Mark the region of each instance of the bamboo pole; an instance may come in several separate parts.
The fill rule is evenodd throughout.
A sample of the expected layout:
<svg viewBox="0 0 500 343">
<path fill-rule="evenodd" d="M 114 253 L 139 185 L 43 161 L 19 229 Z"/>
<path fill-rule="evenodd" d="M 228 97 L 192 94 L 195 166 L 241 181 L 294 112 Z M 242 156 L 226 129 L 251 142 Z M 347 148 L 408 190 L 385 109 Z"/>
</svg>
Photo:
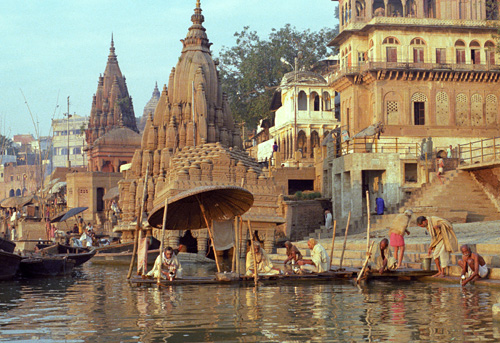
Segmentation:
<svg viewBox="0 0 500 343">
<path fill-rule="evenodd" d="M 157 285 L 160 285 L 161 281 L 161 274 L 163 263 L 164 248 L 164 244 L 166 225 L 167 218 L 168 204 L 168 198 L 166 198 L 165 201 L 164 207 L 164 211 L 162 225 L 162 231 L 160 245 L 160 268 L 159 273 L 157 279 Z"/>
<path fill-rule="evenodd" d="M 232 268 L 231 272 L 235 272 L 236 268 L 236 256 L 238 236 L 238 218 L 239 217 L 235 216 L 234 221 L 234 240 L 235 240 L 233 249 Z"/>
<path fill-rule="evenodd" d="M 254 264 L 254 279 L 255 287 L 257 287 L 258 281 L 258 273 L 256 257 L 254 247 L 254 239 L 251 228 L 251 223 L 249 219 L 247 222 L 248 230 L 250 237 L 252 253 Z"/>
<path fill-rule="evenodd" d="M 148 161 L 146 172 L 145 180 L 143 190 L 142 202 L 141 203 L 140 212 L 137 221 L 134 240 L 134 246 L 128 273 L 127 275 L 127 279 L 130 279 L 132 273 L 133 265 L 135 261 L 135 257 L 137 253 L 138 240 L 139 232 L 142 228 L 143 213 L 144 211 L 145 204 L 147 192 L 148 179 L 149 173 L 149 163 Z"/>
<path fill-rule="evenodd" d="M 370 243 L 370 231 L 371 227 L 370 216 L 370 203 L 369 192 L 367 189 L 366 193 L 367 211 L 367 240 L 366 247 L 367 251 L 368 251 Z"/>
<path fill-rule="evenodd" d="M 346 246 L 348 231 L 350 222 L 351 212 L 349 211 L 347 223 L 345 232 L 345 236 L 342 250 L 340 262 L 339 266 L 339 270 L 343 269 L 342 268 L 344 254 Z"/>
<path fill-rule="evenodd" d="M 337 226 L 336 220 L 334 220 L 333 235 L 332 240 L 332 244 L 330 256 L 330 263 L 329 270 L 331 269 L 333 258 L 334 247 L 336 232 L 336 224 Z"/>
<path fill-rule="evenodd" d="M 211 227 L 206 216 L 206 214 L 204 206 L 199 199 L 197 195 L 196 197 L 197 199 L 201 209 L 203 217 L 206 223 L 209 235 L 212 245 L 214 253 L 215 260 L 217 267 L 217 272 L 220 273 L 220 267 L 217 254 L 215 247 L 213 236 L 213 231 L 212 233 Z"/>
<path fill-rule="evenodd" d="M 373 241 L 370 246 L 368 250 L 367 249 L 367 254 L 361 270 L 358 275 L 356 282 L 359 283 L 360 280 L 368 263 L 375 241 Z"/>
</svg>

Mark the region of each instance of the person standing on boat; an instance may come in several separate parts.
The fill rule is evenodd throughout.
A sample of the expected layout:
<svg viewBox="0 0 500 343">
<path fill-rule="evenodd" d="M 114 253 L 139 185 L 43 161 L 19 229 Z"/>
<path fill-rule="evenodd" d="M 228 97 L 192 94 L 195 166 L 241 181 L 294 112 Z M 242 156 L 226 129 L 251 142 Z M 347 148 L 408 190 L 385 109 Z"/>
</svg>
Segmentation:
<svg viewBox="0 0 500 343">
<path fill-rule="evenodd" d="M 78 216 L 78 221 L 77 219 L 78 227 L 78 232 L 81 236 L 84 232 L 84 221 L 82 217 L 80 216 Z"/>
<path fill-rule="evenodd" d="M 258 275 L 275 275 L 280 274 L 280 270 L 274 267 L 271 261 L 264 250 L 261 247 L 259 242 L 255 241 L 253 244 L 254 250 L 250 249 L 247 254 L 246 259 L 246 275 L 250 276 L 254 275 L 255 268 L 254 263 L 256 263 Z M 255 255 L 255 262 L 254 259 L 254 253 Z"/>
<path fill-rule="evenodd" d="M 302 259 L 297 263 L 304 269 L 308 271 L 312 271 L 307 267 L 310 265 L 315 267 L 313 271 L 319 273 L 324 272 L 329 270 L 330 264 L 330 260 L 328 255 L 325 249 L 322 245 L 318 243 L 316 239 L 310 238 L 307 243 L 309 248 L 311 251 L 311 260 Z"/>
<path fill-rule="evenodd" d="M 167 279 L 172 281 L 176 278 L 182 278 L 182 268 L 180 263 L 176 255 L 173 250 L 173 248 L 169 246 L 163 250 L 163 265 L 161 259 L 162 259 L 161 254 L 156 258 L 153 269 L 149 271 L 146 275 L 146 277 L 150 277 L 157 278 L 160 272 L 162 279 Z"/>
<path fill-rule="evenodd" d="M 405 249 L 404 234 L 410 234 L 409 230 L 407 229 L 410 222 L 413 214 L 412 210 L 408 210 L 403 213 L 396 216 L 392 223 L 389 231 L 390 237 L 390 246 L 395 249 L 395 256 L 397 260 L 397 264 L 396 269 L 401 267 Z"/>
<path fill-rule="evenodd" d="M 389 242 L 387 238 L 383 238 L 377 246 L 375 253 L 372 253 L 370 257 L 368 267 L 372 270 L 377 270 L 381 275 L 384 271 L 396 269 L 397 262 L 395 258 L 391 254 L 389 247 Z"/>
<path fill-rule="evenodd" d="M 431 243 L 428 252 L 429 256 L 432 254 L 439 272 L 432 277 L 444 277 L 445 275 L 444 268 L 448 267 L 450 263 L 450 254 L 458 250 L 458 242 L 451 223 L 444 219 L 432 216 L 432 217 L 421 216 L 417 218 L 417 225 L 427 229 L 431 236 Z"/>
</svg>

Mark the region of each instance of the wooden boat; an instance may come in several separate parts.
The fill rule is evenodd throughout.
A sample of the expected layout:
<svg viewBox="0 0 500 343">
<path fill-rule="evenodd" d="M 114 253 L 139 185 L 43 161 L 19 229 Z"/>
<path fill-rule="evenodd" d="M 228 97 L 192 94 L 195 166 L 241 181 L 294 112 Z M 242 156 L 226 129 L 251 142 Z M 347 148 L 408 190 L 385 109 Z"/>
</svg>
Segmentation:
<svg viewBox="0 0 500 343">
<path fill-rule="evenodd" d="M 0 250 L 2 250 L 9 253 L 13 253 L 16 246 L 17 245 L 13 242 L 9 240 L 2 238 L 0 238 Z"/>
<path fill-rule="evenodd" d="M 22 257 L 19 255 L 13 253 L 0 250 L 0 280 L 6 280 L 10 279 L 15 276 L 18 270 Z"/>
<path fill-rule="evenodd" d="M 359 268 L 346 268 L 339 271 L 330 271 L 322 273 L 283 275 L 259 276 L 259 283 L 264 284 L 291 284 L 317 282 L 330 282 L 336 280 L 351 280 L 356 279 Z M 161 280 L 161 285 L 181 285 L 204 284 L 233 284 L 245 286 L 254 286 L 254 276 L 242 276 L 230 279 L 218 278 L 214 276 L 202 277 L 191 277 L 187 276 L 173 281 Z M 435 271 L 428 271 L 412 269 L 408 269 L 380 274 L 369 275 L 368 280 L 374 279 L 391 281 L 392 280 L 413 280 L 426 277 L 435 273 Z M 151 278 L 144 279 L 140 277 L 135 277 L 128 280 L 132 285 L 141 286 L 156 286 L 158 280 Z"/>
<path fill-rule="evenodd" d="M 31 277 L 65 276 L 71 273 L 75 265 L 75 261 L 67 257 L 53 256 L 48 256 L 44 257 L 39 257 L 25 258 L 21 260 L 20 267 L 21 272 L 24 276 Z"/>
<path fill-rule="evenodd" d="M 71 259 L 75 261 L 75 267 L 81 265 L 89 260 L 96 254 L 96 250 L 91 250 L 87 248 L 75 247 L 64 245 L 57 243 L 57 244 L 44 248 L 39 251 L 43 256 L 60 257 L 66 257 Z"/>
</svg>

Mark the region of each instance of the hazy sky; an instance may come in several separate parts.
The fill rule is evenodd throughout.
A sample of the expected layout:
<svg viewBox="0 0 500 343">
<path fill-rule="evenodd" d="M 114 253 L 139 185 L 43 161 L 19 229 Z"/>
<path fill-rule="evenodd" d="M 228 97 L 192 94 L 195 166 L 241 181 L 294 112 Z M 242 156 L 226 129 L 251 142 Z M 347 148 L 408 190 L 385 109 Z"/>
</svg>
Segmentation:
<svg viewBox="0 0 500 343">
<path fill-rule="evenodd" d="M 41 136 L 49 135 L 51 120 L 55 112 L 55 119 L 62 118 L 67 109 L 66 97 L 70 96 L 70 113 L 89 116 L 92 96 L 96 92 L 99 73 L 104 73 L 112 31 L 120 68 L 126 78 L 129 92 L 133 99 L 135 114 L 141 117 L 144 106 L 150 98 L 156 81 L 160 88 L 167 82 L 171 68 L 175 66 L 182 48 L 180 40 L 186 36 L 197 0 L 0 0 L 0 133 L 11 137 L 15 134 L 35 132 L 22 91 L 34 117 L 39 119 Z M 212 45 L 213 56 L 217 56 L 223 46 L 230 47 L 235 45 L 234 33 L 248 26 L 262 37 L 267 37 L 272 28 L 280 28 L 289 23 L 301 30 L 306 29 L 316 31 L 324 27 L 334 28 L 337 21 L 333 14 L 337 3 L 330 0 L 202 0 L 201 5 L 205 19 L 204 25 Z"/>
</svg>

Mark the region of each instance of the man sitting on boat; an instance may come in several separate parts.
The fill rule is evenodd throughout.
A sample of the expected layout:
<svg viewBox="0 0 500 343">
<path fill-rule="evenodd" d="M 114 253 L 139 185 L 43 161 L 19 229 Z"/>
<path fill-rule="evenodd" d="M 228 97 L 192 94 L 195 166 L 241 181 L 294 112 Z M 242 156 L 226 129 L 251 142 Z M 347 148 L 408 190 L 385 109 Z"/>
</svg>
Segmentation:
<svg viewBox="0 0 500 343">
<path fill-rule="evenodd" d="M 182 268 L 180 263 L 176 255 L 173 250 L 170 246 L 164 249 L 163 256 L 163 265 L 161 259 L 162 259 L 161 254 L 156 258 L 153 269 L 149 271 L 146 275 L 148 277 L 152 277 L 157 278 L 161 271 L 161 279 L 168 279 L 172 281 L 176 278 L 182 278 Z"/>
<path fill-rule="evenodd" d="M 93 242 L 91 234 L 89 229 L 86 229 L 84 233 L 81 236 L 79 240 L 81 244 L 82 247 L 92 247 L 92 242 Z"/>
<path fill-rule="evenodd" d="M 381 275 L 385 271 L 392 270 L 396 269 L 397 265 L 397 260 L 393 257 L 389 248 L 389 242 L 387 238 L 383 238 L 380 242 L 376 247 L 375 253 L 372 253 L 369 260 L 368 268 L 371 270 L 377 270 Z"/>
<path fill-rule="evenodd" d="M 258 275 L 275 275 L 280 274 L 281 271 L 277 268 L 275 268 L 266 253 L 261 247 L 260 242 L 253 242 L 254 250 L 250 249 L 247 254 L 246 259 L 246 275 L 250 276 L 254 275 L 254 263 L 256 263 Z M 254 253 L 255 255 L 255 262 L 254 259 Z"/>
<path fill-rule="evenodd" d="M 285 269 L 289 269 L 288 263 L 290 263 L 292 272 L 296 273 L 299 270 L 298 261 L 302 260 L 303 257 L 298 248 L 289 241 L 286 241 L 285 244 L 287 259 L 284 261 Z"/>
<path fill-rule="evenodd" d="M 329 270 L 330 266 L 330 259 L 325 249 L 322 245 L 318 243 L 316 239 L 310 238 L 307 243 L 309 248 L 311 251 L 311 260 L 303 259 L 297 262 L 301 267 L 301 269 L 305 271 L 321 273 Z"/>
</svg>

